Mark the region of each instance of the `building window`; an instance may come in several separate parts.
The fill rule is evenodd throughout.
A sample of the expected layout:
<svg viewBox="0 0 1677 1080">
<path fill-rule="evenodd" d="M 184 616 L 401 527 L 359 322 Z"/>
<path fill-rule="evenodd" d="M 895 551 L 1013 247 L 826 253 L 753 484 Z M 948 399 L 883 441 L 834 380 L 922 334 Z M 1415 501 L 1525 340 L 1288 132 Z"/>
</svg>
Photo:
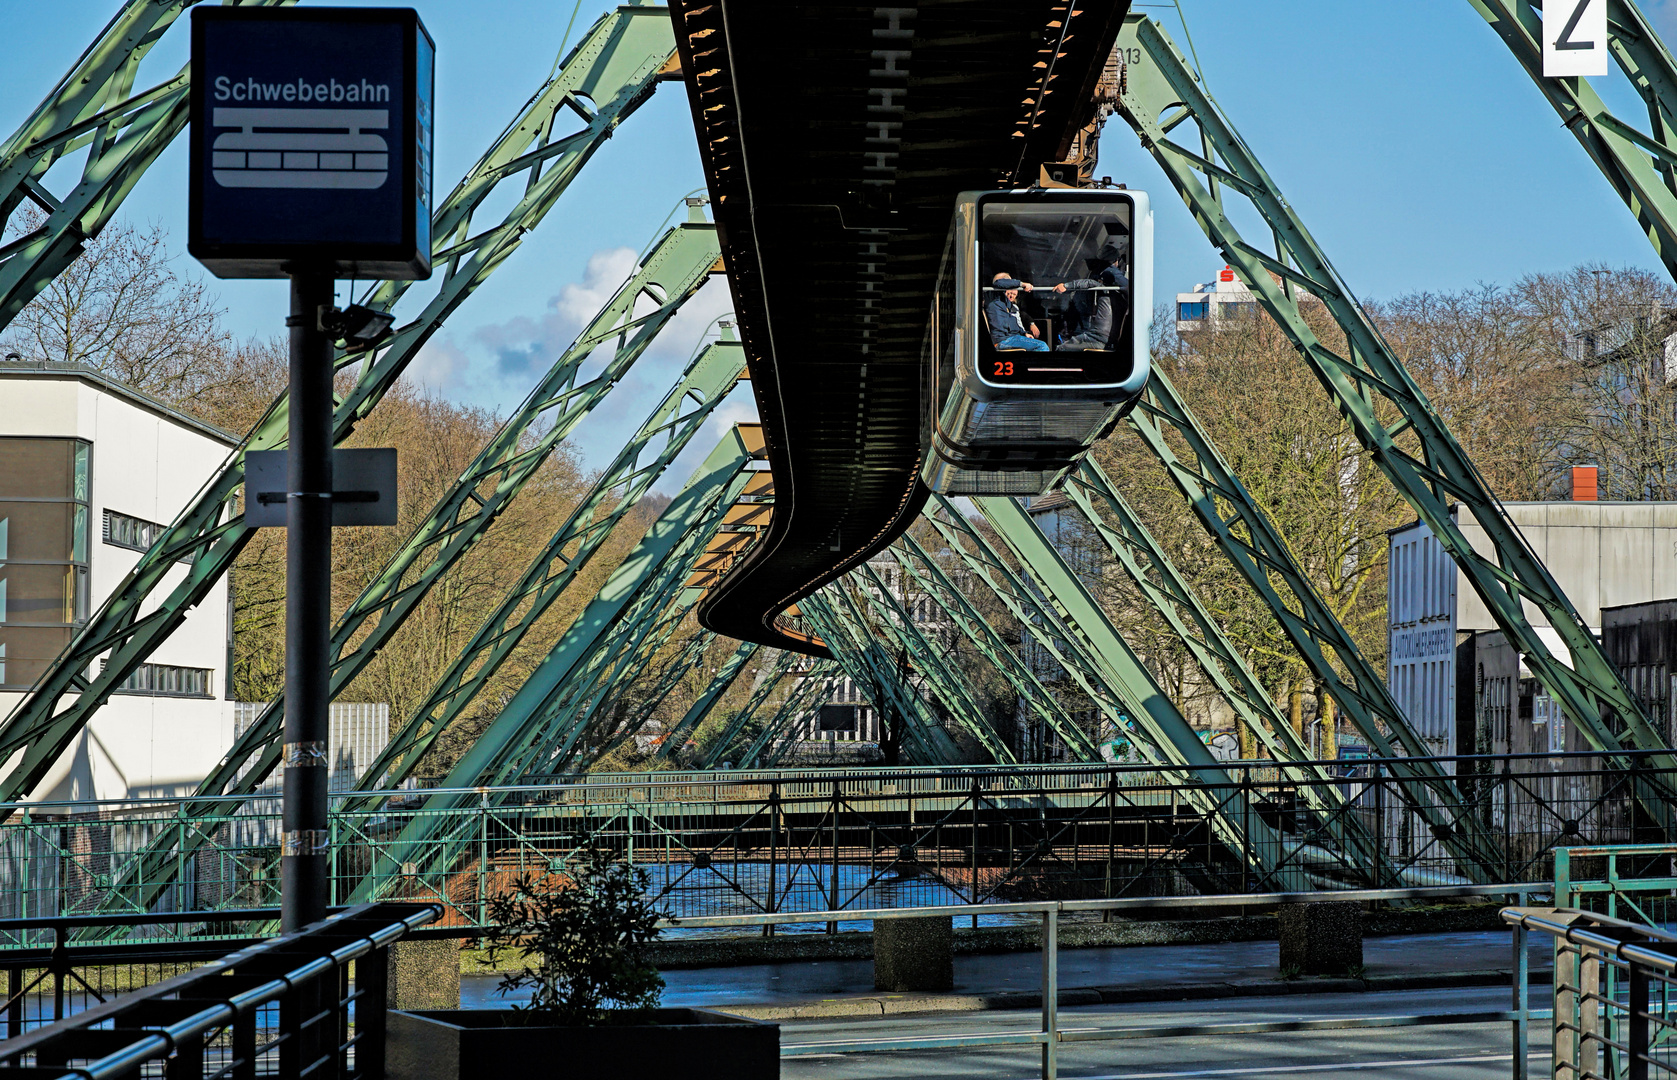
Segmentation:
<svg viewBox="0 0 1677 1080">
<path fill-rule="evenodd" d="M 115 692 L 155 696 L 210 697 L 211 670 L 172 665 L 143 663 L 130 676 L 117 686 Z M 101 659 L 101 671 L 108 662 Z"/>
<path fill-rule="evenodd" d="M 1203 320 L 1208 317 L 1208 301 L 1199 301 L 1197 302 L 1179 302 L 1177 306 L 1178 312 L 1177 316 L 1179 321 L 1192 321 Z"/>
<path fill-rule="evenodd" d="M 1219 314 L 1221 318 L 1230 319 L 1256 317 L 1258 310 L 1258 305 L 1254 302 L 1226 302 L 1220 305 Z"/>
<path fill-rule="evenodd" d="M 88 615 L 88 552 L 90 541 L 90 445 L 80 440 L 13 437 L 0 437 L 0 687 L 27 688 L 40 678 Z"/>
<path fill-rule="evenodd" d="M 103 539 L 107 544 L 143 552 L 149 549 L 167 527 L 106 509 L 103 513 Z"/>
</svg>

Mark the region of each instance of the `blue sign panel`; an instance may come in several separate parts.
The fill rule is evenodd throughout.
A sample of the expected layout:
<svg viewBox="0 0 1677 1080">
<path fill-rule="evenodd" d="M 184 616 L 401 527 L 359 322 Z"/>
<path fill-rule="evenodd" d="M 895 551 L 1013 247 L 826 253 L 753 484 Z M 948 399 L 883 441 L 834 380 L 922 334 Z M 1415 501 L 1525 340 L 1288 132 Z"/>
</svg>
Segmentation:
<svg viewBox="0 0 1677 1080">
<path fill-rule="evenodd" d="M 295 270 L 372 278 L 415 279 L 429 277 L 434 47 L 412 9 L 253 8 L 204 5 L 194 9 L 191 70 L 191 153 L 189 251 L 218 277 L 279 277 Z"/>
</svg>

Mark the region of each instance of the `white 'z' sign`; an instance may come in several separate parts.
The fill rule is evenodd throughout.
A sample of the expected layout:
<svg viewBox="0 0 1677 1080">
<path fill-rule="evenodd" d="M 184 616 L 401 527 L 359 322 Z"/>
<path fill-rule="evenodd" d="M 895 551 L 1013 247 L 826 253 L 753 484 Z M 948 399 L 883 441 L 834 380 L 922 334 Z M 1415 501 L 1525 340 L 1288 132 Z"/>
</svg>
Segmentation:
<svg viewBox="0 0 1677 1080">
<path fill-rule="evenodd" d="M 1542 9 L 1543 75 L 1548 77 L 1604 76 L 1608 73 L 1607 22 L 1607 0 L 1547 0 Z"/>
</svg>

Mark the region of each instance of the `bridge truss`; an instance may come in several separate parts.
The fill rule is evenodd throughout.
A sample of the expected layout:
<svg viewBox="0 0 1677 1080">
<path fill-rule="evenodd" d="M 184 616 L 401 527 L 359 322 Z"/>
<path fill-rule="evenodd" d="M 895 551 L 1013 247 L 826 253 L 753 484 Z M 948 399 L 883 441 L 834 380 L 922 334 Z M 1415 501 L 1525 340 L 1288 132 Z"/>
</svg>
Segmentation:
<svg viewBox="0 0 1677 1080">
<path fill-rule="evenodd" d="M 1017 765 L 917 601 L 1002 679 L 1074 762 L 1101 759 L 1091 728 L 983 612 L 1005 610 L 1098 721 L 1122 734 L 1192 816 L 1207 859 L 1194 874 L 1268 888 L 1299 881 L 1392 885 L 1433 877 L 1504 880 L 1519 862 L 1481 792 L 1431 762 L 1394 699 L 1168 379 L 1158 374 L 1125 428 L 1157 459 L 1218 548 L 1270 609 L 1306 667 L 1379 759 L 1378 808 L 1312 755 L 1120 491 L 1091 460 L 1065 487 L 1071 505 L 1272 759 L 1261 782 L 1250 765 L 1217 761 L 1037 522 L 1011 499 L 974 499 L 983 523 L 941 498 L 885 554 L 808 597 L 790 615 L 829 645 L 831 662 L 739 644 L 656 745 L 652 760 L 669 763 L 748 671 L 751 690 L 698 751 L 701 765 L 779 763 L 839 676 L 868 689 L 908 763 L 943 768 L 973 757 Z M 1114 103 L 1208 235 L 1320 380 L 1372 459 L 1444 545 L 1518 650 L 1603 756 L 1599 768 L 1667 836 L 1672 826 L 1674 758 L 1566 598 L 1276 186 L 1156 22 L 1131 14 L 1118 36 L 1124 65 Z M 642 708 L 655 708 L 714 656 L 715 635 L 690 630 L 694 606 L 772 521 L 774 494 L 758 429 L 732 428 L 487 728 L 343 895 L 364 896 L 415 874 L 447 877 L 472 848 L 458 823 L 531 782 L 573 777 L 636 734 L 637 720 L 615 707 L 635 674 L 670 653 Z M 435 292 L 377 353 L 339 356 L 355 378 L 334 422 L 339 442 L 376 406 L 417 351 L 543 220 L 600 144 L 677 68 L 667 12 L 633 4 L 602 17 L 437 208 Z M 553 449 L 601 402 L 720 263 L 714 229 L 694 205 L 688 221 L 669 230 L 336 625 L 332 692 L 341 692 L 441 576 L 487 531 Z M 191 1 L 134 0 L 0 151 L 0 215 L 32 203 L 43 220 L 0 250 L 0 327 L 74 258 L 184 123 L 185 72 L 134 93 L 139 63 Z M 345 814 L 379 813 L 623 520 L 746 374 L 745 352 L 726 330 L 692 362 L 425 699 L 340 802 Z M 238 513 L 244 451 L 284 445 L 283 396 L 0 728 L 0 803 L 22 800 L 110 694 L 204 597 L 250 537 Z M 1610 0 L 1613 55 L 1649 109 L 1645 131 L 1612 114 L 1584 81 L 1541 78 L 1537 9 L 1525 0 L 1470 0 L 1542 88 L 1677 274 L 1677 66 L 1631 2 Z M 148 909 L 195 857 L 224 848 L 228 798 L 249 798 L 275 765 L 282 701 L 272 702 L 178 815 L 183 827 L 153 841 L 108 882 L 100 902 Z M 1347 337 L 1346 356 L 1329 349 L 1300 315 L 1301 290 L 1322 303 Z M 49 168 L 85 147 L 82 184 L 61 198 L 43 186 Z M 1252 244 L 1233 227 L 1225 203 L 1238 197 L 1266 224 L 1272 243 Z M 364 303 L 389 312 L 408 295 L 410 283 L 377 282 Z M 1453 502 L 1486 531 L 1492 552 L 1475 552 L 1449 510 Z M 1567 647 L 1564 659 L 1536 633 L 1521 604 L 1541 610 Z M 479 207 L 504 190 L 514 205 L 497 224 L 475 225 Z M 973 789 L 970 851 L 977 861 L 984 799 Z M 837 886 L 839 790 L 834 788 L 831 849 Z M 165 595 L 163 575 L 181 560 L 189 573 Z M 1390 823 L 1401 819 L 1414 839 L 1394 849 Z M 1554 823 L 1549 843 L 1579 828 L 1567 817 Z M 582 365 L 603 355 L 600 374 L 581 380 Z"/>
</svg>

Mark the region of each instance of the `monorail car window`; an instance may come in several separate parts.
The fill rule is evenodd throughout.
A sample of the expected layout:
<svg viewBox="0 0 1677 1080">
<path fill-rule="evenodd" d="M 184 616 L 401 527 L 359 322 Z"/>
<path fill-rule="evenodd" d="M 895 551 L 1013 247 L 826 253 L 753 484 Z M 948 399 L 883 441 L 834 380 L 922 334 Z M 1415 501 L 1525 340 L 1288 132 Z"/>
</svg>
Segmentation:
<svg viewBox="0 0 1677 1080">
<path fill-rule="evenodd" d="M 1020 199 L 1012 193 L 993 193 L 979 198 L 976 261 L 977 310 L 982 326 L 976 335 L 978 377 L 993 385 L 1079 386 L 1120 384 L 1129 379 L 1134 366 L 1133 204 L 1120 193 L 1088 193 L 1073 199 Z"/>
</svg>

